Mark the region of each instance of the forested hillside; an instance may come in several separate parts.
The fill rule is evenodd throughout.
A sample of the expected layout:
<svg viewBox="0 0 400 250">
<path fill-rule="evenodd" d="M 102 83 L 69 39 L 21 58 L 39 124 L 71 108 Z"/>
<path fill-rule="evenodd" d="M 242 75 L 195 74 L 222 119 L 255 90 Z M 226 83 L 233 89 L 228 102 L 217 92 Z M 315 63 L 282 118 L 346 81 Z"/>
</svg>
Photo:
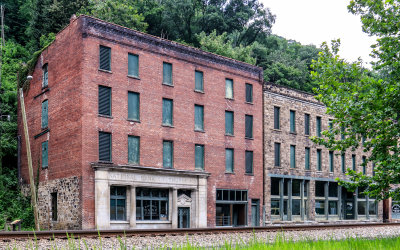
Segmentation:
<svg viewBox="0 0 400 250">
<path fill-rule="evenodd" d="M 312 45 L 306 45 L 271 34 L 271 29 L 277 17 L 257 0 L 95 0 L 0 0 L 5 9 L 4 21 L 5 43 L 2 53 L 2 64 L 0 98 L 1 118 L 0 123 L 1 143 L 0 160 L 3 164 L 0 168 L 0 228 L 6 219 L 24 218 L 24 226 L 28 227 L 32 221 L 31 212 L 27 209 L 29 201 L 18 195 L 16 167 L 16 144 L 17 72 L 33 56 L 34 52 L 49 43 L 58 31 L 68 24 L 71 14 L 86 14 L 127 27 L 203 49 L 215 53 L 260 66 L 264 69 L 264 80 L 310 92 L 314 86 L 309 74 L 311 61 L 317 58 L 319 49 Z M 10 115 L 9 121 L 4 115 Z"/>
</svg>

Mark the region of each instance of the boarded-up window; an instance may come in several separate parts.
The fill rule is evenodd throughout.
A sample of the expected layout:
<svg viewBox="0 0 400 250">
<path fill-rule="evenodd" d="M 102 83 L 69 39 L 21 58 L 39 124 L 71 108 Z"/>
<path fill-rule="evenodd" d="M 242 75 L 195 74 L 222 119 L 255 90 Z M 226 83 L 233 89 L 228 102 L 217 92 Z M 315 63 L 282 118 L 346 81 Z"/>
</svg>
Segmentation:
<svg viewBox="0 0 400 250">
<path fill-rule="evenodd" d="M 173 168 L 173 142 L 171 141 L 163 141 L 163 167 L 166 168 Z"/>
<path fill-rule="evenodd" d="M 306 170 L 310 170 L 310 149 L 311 148 L 307 147 L 305 149 L 305 168 Z"/>
<path fill-rule="evenodd" d="M 136 136 L 128 136 L 128 162 L 132 164 L 139 165 L 140 161 L 140 138 Z"/>
<path fill-rule="evenodd" d="M 111 116 L 111 88 L 109 87 L 99 85 L 98 107 L 98 111 L 100 115 L 102 115 Z"/>
<path fill-rule="evenodd" d="M 345 154 L 342 154 L 341 157 L 341 163 L 342 173 L 345 173 L 346 169 L 346 167 Z"/>
<path fill-rule="evenodd" d="M 329 162 L 330 172 L 334 172 L 334 153 L 335 152 L 331 151 L 329 153 Z"/>
<path fill-rule="evenodd" d="M 42 168 L 47 168 L 48 166 L 48 141 L 44 141 L 46 142 L 42 142 Z"/>
<path fill-rule="evenodd" d="M 275 143 L 274 146 L 274 166 L 279 167 L 280 165 L 280 148 L 281 144 L 279 143 Z"/>
<path fill-rule="evenodd" d="M 290 166 L 291 168 L 295 168 L 296 166 L 296 152 L 295 148 L 296 149 L 295 145 L 290 145 Z"/>
<path fill-rule="evenodd" d="M 245 170 L 247 174 L 252 174 L 253 172 L 253 151 L 245 151 Z"/>
<path fill-rule="evenodd" d="M 139 59 L 138 55 L 136 55 L 128 53 L 128 75 L 130 76 L 139 77 Z"/>
<path fill-rule="evenodd" d="M 280 107 L 274 107 L 274 129 L 275 129 L 279 130 L 280 128 Z"/>
<path fill-rule="evenodd" d="M 352 170 L 355 171 L 356 171 L 356 155 L 353 154 L 352 157 Z"/>
<path fill-rule="evenodd" d="M 195 130 L 203 131 L 204 129 L 204 107 L 200 105 L 195 105 Z"/>
<path fill-rule="evenodd" d="M 363 171 L 364 176 L 366 173 L 366 166 L 367 168 L 366 163 L 366 156 L 362 156 L 362 161 L 363 167 L 362 165 Z"/>
<path fill-rule="evenodd" d="M 234 135 L 234 113 L 230 111 L 225 111 L 225 133 L 228 135 Z"/>
<path fill-rule="evenodd" d="M 231 99 L 233 99 L 234 98 L 233 81 L 232 79 L 226 79 L 226 96 L 224 97 Z"/>
<path fill-rule="evenodd" d="M 195 147 L 195 168 L 198 169 L 204 170 L 204 145 L 200 145 L 196 144 Z"/>
<path fill-rule="evenodd" d="M 104 46 L 100 45 L 99 62 L 99 67 L 102 71 L 103 70 L 111 71 L 111 48 Z"/>
<path fill-rule="evenodd" d="M 322 153 L 321 149 L 317 149 L 317 169 L 318 171 L 322 171 Z"/>
<path fill-rule="evenodd" d="M 139 121 L 140 119 L 140 94 L 138 93 L 132 92 L 128 92 L 128 119 L 131 120 Z"/>
<path fill-rule="evenodd" d="M 225 155 L 226 161 L 226 172 L 231 173 L 233 173 L 234 169 L 234 149 L 230 149 L 228 148 L 224 151 L 226 151 L 226 157 Z"/>
<path fill-rule="evenodd" d="M 310 135 L 310 116 L 309 114 L 305 114 L 304 118 L 305 128 L 304 126 L 305 130 L 304 131 L 305 135 Z"/>
<path fill-rule="evenodd" d="M 251 103 L 253 102 L 253 85 L 251 84 L 246 83 L 245 85 L 246 89 L 246 102 Z"/>
<path fill-rule="evenodd" d="M 291 110 L 290 111 L 290 131 L 291 133 L 295 133 L 296 132 L 295 119 L 295 111 Z"/>
<path fill-rule="evenodd" d="M 322 132 L 321 127 L 321 117 L 316 117 L 316 136 L 321 137 L 321 130 Z"/>
<path fill-rule="evenodd" d="M 203 72 L 199 71 L 195 71 L 195 90 L 204 92 L 204 85 Z"/>
<path fill-rule="evenodd" d="M 253 138 L 253 116 L 251 115 L 245 115 L 245 137 L 248 138 Z"/>
<path fill-rule="evenodd" d="M 173 100 L 169 99 L 167 99 L 163 98 L 163 107 L 162 124 L 165 125 L 172 126 L 173 124 Z"/>
<path fill-rule="evenodd" d="M 43 69 L 43 80 L 42 85 L 43 87 L 47 87 L 48 85 L 48 65 L 47 63 L 43 66 L 42 71 Z"/>
<path fill-rule="evenodd" d="M 41 127 L 43 128 L 47 128 L 48 126 L 48 100 L 46 100 L 42 102 L 42 108 L 41 123 Z"/>
<path fill-rule="evenodd" d="M 172 76 L 172 64 L 164 62 L 163 65 L 163 83 L 169 85 L 173 85 Z"/>
<path fill-rule="evenodd" d="M 103 132 L 99 132 L 99 161 L 104 161 L 111 162 L 111 133 Z"/>
</svg>

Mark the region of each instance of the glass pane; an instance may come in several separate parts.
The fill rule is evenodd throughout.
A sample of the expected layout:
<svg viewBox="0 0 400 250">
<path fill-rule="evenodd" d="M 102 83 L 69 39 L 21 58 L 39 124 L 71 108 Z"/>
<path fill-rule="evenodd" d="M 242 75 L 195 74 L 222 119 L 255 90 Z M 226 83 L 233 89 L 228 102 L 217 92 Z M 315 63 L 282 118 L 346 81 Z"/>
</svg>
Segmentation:
<svg viewBox="0 0 400 250">
<path fill-rule="evenodd" d="M 204 145 L 195 145 L 195 168 L 200 169 L 204 169 Z"/>
<path fill-rule="evenodd" d="M 331 150 L 329 153 L 329 160 L 330 172 L 334 172 L 334 154 Z"/>
<path fill-rule="evenodd" d="M 116 201 L 115 199 L 111 199 L 110 202 L 110 220 L 117 220 L 117 216 L 116 212 L 117 210 L 116 205 Z"/>
<path fill-rule="evenodd" d="M 168 125 L 172 126 L 173 124 L 173 101 L 169 99 L 163 99 L 163 123 L 164 125 Z"/>
<path fill-rule="evenodd" d="M 229 135 L 233 135 L 234 133 L 234 113 L 230 111 L 225 111 L 225 133 Z"/>
<path fill-rule="evenodd" d="M 288 200 L 286 199 L 284 199 L 283 210 L 283 214 L 286 215 L 287 215 L 288 207 Z"/>
<path fill-rule="evenodd" d="M 320 149 L 318 149 L 317 152 L 317 170 L 320 171 L 322 170 L 322 161 L 321 154 L 322 154 Z"/>
<path fill-rule="evenodd" d="M 315 201 L 315 210 L 317 215 L 324 215 L 325 213 L 325 202 L 320 200 L 316 200 L 318 201 Z"/>
<path fill-rule="evenodd" d="M 290 166 L 291 168 L 295 168 L 296 166 L 296 156 L 295 147 L 296 146 L 292 145 L 290 147 Z"/>
<path fill-rule="evenodd" d="M 271 178 L 271 195 L 279 195 L 279 185 L 280 179 L 278 178 Z"/>
<path fill-rule="evenodd" d="M 338 184 L 334 182 L 330 182 L 329 185 L 329 197 L 338 197 Z"/>
<path fill-rule="evenodd" d="M 293 199 L 292 202 L 292 215 L 300 215 L 300 208 L 301 200 L 297 199 Z"/>
<path fill-rule="evenodd" d="M 363 199 L 365 199 L 366 195 L 363 193 L 367 190 L 366 189 L 365 187 L 359 187 L 358 190 L 358 198 Z"/>
<path fill-rule="evenodd" d="M 44 128 L 48 127 L 48 100 L 44 100 L 46 101 L 42 102 L 42 114 L 41 127 Z"/>
<path fill-rule="evenodd" d="M 300 180 L 293 179 L 292 182 L 292 196 L 300 196 L 301 192 L 300 194 L 300 189 L 302 181 Z"/>
<path fill-rule="evenodd" d="M 317 117 L 316 120 L 316 132 L 318 137 L 321 137 L 321 117 Z"/>
<path fill-rule="evenodd" d="M 128 162 L 134 164 L 139 164 L 139 154 L 140 146 L 139 137 L 133 136 L 128 136 Z"/>
<path fill-rule="evenodd" d="M 305 148 L 305 169 L 308 170 L 310 169 L 310 148 Z"/>
<path fill-rule="evenodd" d="M 345 154 L 342 154 L 341 157 L 341 162 L 342 172 L 345 173 L 346 169 Z"/>
<path fill-rule="evenodd" d="M 159 215 L 160 209 L 160 201 L 157 200 L 153 200 L 152 203 L 152 220 L 159 220 L 160 218 L 160 213 Z"/>
<path fill-rule="evenodd" d="M 253 116 L 249 115 L 245 115 L 245 137 L 248 138 L 253 138 Z"/>
<path fill-rule="evenodd" d="M 160 194 L 160 197 L 163 198 L 168 198 L 169 191 L 164 189 L 163 190 L 159 190 Z"/>
<path fill-rule="evenodd" d="M 252 103 L 253 101 L 253 86 L 251 84 L 247 84 L 246 82 L 246 102 Z"/>
<path fill-rule="evenodd" d="M 144 200 L 142 201 L 143 203 L 143 212 L 144 220 L 149 220 L 151 219 L 150 214 L 151 216 L 151 210 L 150 201 L 148 200 Z"/>
<path fill-rule="evenodd" d="M 217 190 L 217 193 L 216 200 L 224 200 L 222 199 L 223 191 L 222 190 Z"/>
<path fill-rule="evenodd" d="M 356 171 L 356 155 L 352 155 L 352 167 L 353 171 Z"/>
<path fill-rule="evenodd" d="M 278 167 L 280 166 L 280 143 L 275 143 L 275 149 L 274 153 L 275 153 L 274 161 L 274 165 Z"/>
<path fill-rule="evenodd" d="M 160 201 L 161 206 L 160 207 L 160 220 L 168 220 L 168 202 L 166 201 Z"/>
<path fill-rule="evenodd" d="M 199 105 L 195 105 L 195 130 L 199 130 L 203 131 L 204 129 L 204 107 Z"/>
<path fill-rule="evenodd" d="M 279 215 L 280 213 L 279 205 L 280 201 L 278 200 L 272 200 L 271 198 L 271 215 Z"/>
<path fill-rule="evenodd" d="M 253 152 L 251 151 L 246 151 L 245 154 L 245 158 L 246 168 L 245 166 L 246 173 L 250 173 L 249 174 L 253 173 Z"/>
<path fill-rule="evenodd" d="M 163 144 L 163 166 L 166 168 L 172 168 L 173 166 L 173 146 L 172 142 L 168 141 L 164 141 Z"/>
<path fill-rule="evenodd" d="M 46 141 L 42 143 L 42 167 L 47 167 L 48 165 L 48 141 Z"/>
<path fill-rule="evenodd" d="M 223 200 L 226 200 L 224 201 L 229 200 L 229 190 L 223 190 Z"/>
<path fill-rule="evenodd" d="M 137 93 L 132 92 L 128 92 L 128 119 L 139 121 L 140 108 L 139 105 L 139 94 Z"/>
<path fill-rule="evenodd" d="M 295 111 L 291 110 L 290 111 L 290 132 L 295 133 Z"/>
<path fill-rule="evenodd" d="M 234 95 L 233 97 L 233 80 L 230 79 L 226 79 L 226 98 L 227 98 L 233 99 Z"/>
<path fill-rule="evenodd" d="M 236 193 L 235 200 L 238 201 L 242 201 L 242 191 L 236 191 Z"/>
<path fill-rule="evenodd" d="M 274 129 L 280 129 L 280 108 L 278 107 L 274 107 Z"/>
<path fill-rule="evenodd" d="M 325 197 L 325 182 L 321 181 L 316 181 L 315 184 L 315 193 L 316 197 Z"/>
<path fill-rule="evenodd" d="M 168 63 L 165 63 L 164 61 L 163 66 L 163 83 L 167 84 L 172 85 L 172 64 Z"/>
<path fill-rule="evenodd" d="M 366 213 L 366 201 L 358 201 L 358 214 L 361 215 L 365 215 Z"/>
<path fill-rule="evenodd" d="M 310 116 L 309 114 L 305 114 L 305 135 L 309 135 L 310 133 Z"/>
<path fill-rule="evenodd" d="M 288 184 L 290 181 L 290 179 L 284 179 L 284 196 L 288 196 Z"/>
<path fill-rule="evenodd" d="M 203 72 L 197 71 L 195 71 L 195 89 L 201 91 L 205 90 L 203 88 Z"/>
<path fill-rule="evenodd" d="M 121 199 L 118 199 L 117 202 L 117 220 L 125 220 L 125 200 Z"/>
<path fill-rule="evenodd" d="M 139 220 L 143 220 L 142 215 L 141 217 L 142 211 L 142 201 L 140 200 L 136 200 L 136 219 Z"/>
<path fill-rule="evenodd" d="M 233 172 L 234 157 L 233 153 L 233 149 L 226 149 L 226 171 L 229 172 Z"/>
<path fill-rule="evenodd" d="M 137 77 L 139 76 L 138 67 L 139 69 L 138 60 L 138 56 L 133 54 L 128 54 L 128 75 Z"/>
<path fill-rule="evenodd" d="M 377 213 L 377 209 L 376 202 L 374 201 L 369 201 L 369 215 L 376 215 Z"/>
<path fill-rule="evenodd" d="M 328 210 L 330 215 L 336 215 L 338 212 L 337 201 L 329 201 L 329 208 Z"/>
</svg>

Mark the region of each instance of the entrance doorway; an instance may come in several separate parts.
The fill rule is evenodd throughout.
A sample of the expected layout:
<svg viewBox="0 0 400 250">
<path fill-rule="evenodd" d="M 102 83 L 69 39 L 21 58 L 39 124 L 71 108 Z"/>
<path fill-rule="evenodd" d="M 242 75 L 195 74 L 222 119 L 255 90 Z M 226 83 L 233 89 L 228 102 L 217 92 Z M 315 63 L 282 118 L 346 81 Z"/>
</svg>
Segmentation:
<svg viewBox="0 0 400 250">
<path fill-rule="evenodd" d="M 178 228 L 190 228 L 190 208 L 186 207 L 179 207 L 178 210 Z"/>
<path fill-rule="evenodd" d="M 354 197 L 354 193 L 352 192 L 348 192 L 344 187 L 343 190 L 342 194 L 343 200 L 343 218 L 347 220 L 350 220 L 355 219 L 355 214 Z"/>
<path fill-rule="evenodd" d="M 257 199 L 252 199 L 251 208 L 251 222 L 253 227 L 255 226 L 259 226 L 259 200 Z"/>
</svg>

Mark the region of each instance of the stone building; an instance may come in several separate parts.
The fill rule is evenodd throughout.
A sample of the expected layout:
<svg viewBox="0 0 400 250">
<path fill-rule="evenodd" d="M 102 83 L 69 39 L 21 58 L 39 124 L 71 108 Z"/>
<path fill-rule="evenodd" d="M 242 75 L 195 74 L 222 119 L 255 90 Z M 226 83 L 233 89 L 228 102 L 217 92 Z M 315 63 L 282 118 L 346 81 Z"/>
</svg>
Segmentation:
<svg viewBox="0 0 400 250">
<path fill-rule="evenodd" d="M 54 42 L 41 53 L 34 69 L 33 78 L 24 94 L 34 170 L 39 179 L 38 198 L 41 228 L 53 229 L 107 229 L 201 227 L 260 225 L 263 195 L 263 174 L 262 69 L 254 66 L 129 29 L 87 16 L 70 19 L 70 24 L 58 33 Z M 24 136 L 22 136 L 21 161 L 23 184 L 29 183 Z M 23 125 L 18 123 L 18 135 L 23 135 Z"/>
<path fill-rule="evenodd" d="M 337 184 L 336 178 L 347 179 L 345 174 L 347 167 L 359 172 L 362 171 L 368 175 L 373 175 L 373 165 L 369 163 L 365 169 L 361 165 L 366 154 L 361 148 L 354 151 L 349 150 L 344 155 L 339 152 L 333 152 L 312 142 L 310 136 L 323 136 L 321 132 L 328 129 L 331 119 L 326 113 L 325 107 L 310 94 L 274 84 L 268 83 L 264 87 L 264 184 L 265 194 L 264 199 L 267 223 L 290 221 L 315 221 L 319 222 L 349 220 L 366 220 L 375 221 L 382 218 L 382 204 L 364 195 L 360 189 L 355 192 L 349 192 Z"/>
</svg>

